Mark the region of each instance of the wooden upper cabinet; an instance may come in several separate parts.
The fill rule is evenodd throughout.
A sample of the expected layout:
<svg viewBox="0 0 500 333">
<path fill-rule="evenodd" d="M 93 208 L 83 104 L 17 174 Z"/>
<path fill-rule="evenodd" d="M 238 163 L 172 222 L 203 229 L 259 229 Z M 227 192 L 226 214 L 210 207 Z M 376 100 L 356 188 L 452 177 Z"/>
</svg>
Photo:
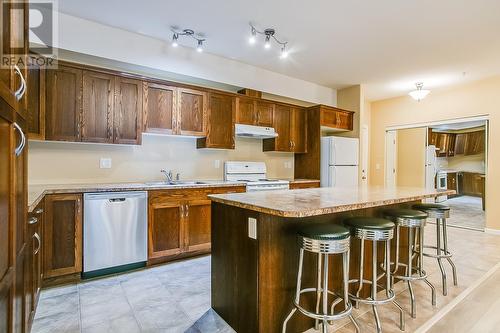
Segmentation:
<svg viewBox="0 0 500 333">
<path fill-rule="evenodd" d="M 28 136 L 30 139 L 43 140 L 45 139 L 45 85 L 45 70 L 34 66 L 28 69 L 27 88 L 27 98 L 28 112 L 27 116 L 28 132 Z"/>
<path fill-rule="evenodd" d="M 144 82 L 144 131 L 148 133 L 173 134 L 176 133 L 177 97 L 177 87 L 148 82 Z"/>
<path fill-rule="evenodd" d="M 480 131 L 476 131 L 467 133 L 466 136 L 466 140 L 464 150 L 464 154 L 467 155 L 473 155 L 480 154 L 485 152 L 486 138 L 484 129 Z"/>
<path fill-rule="evenodd" d="M 256 121 L 256 125 L 260 126 L 271 127 L 273 126 L 273 113 L 275 105 L 276 104 L 262 101 L 256 101 L 255 103 L 256 115 L 257 113 Z"/>
<path fill-rule="evenodd" d="M 291 152 L 293 151 L 292 144 L 290 128 L 290 124 L 292 108 L 286 105 L 277 104 L 274 109 L 273 126 L 278 135 L 278 137 L 270 139 L 263 139 L 263 151 L 272 151 Z"/>
<path fill-rule="evenodd" d="M 321 106 L 320 109 L 320 126 L 336 130 L 353 131 L 353 116 L 354 112 L 333 107 Z"/>
<path fill-rule="evenodd" d="M 46 70 L 46 129 L 45 136 L 47 140 L 66 141 L 81 141 L 79 128 L 81 107 L 82 77 L 82 70 L 59 65 L 59 69 Z"/>
<path fill-rule="evenodd" d="M 69 274 L 82 272 L 82 194 L 55 194 L 45 196 L 45 210 L 43 230 L 44 239 L 43 244 L 44 278 L 54 277 Z"/>
<path fill-rule="evenodd" d="M 177 120 L 178 134 L 185 135 L 202 136 L 206 136 L 206 125 L 207 103 L 207 94 L 204 92 L 191 89 L 182 88 L 178 88 L 178 107 Z"/>
<path fill-rule="evenodd" d="M 114 76 L 98 72 L 88 71 L 83 71 L 83 106 L 81 116 L 81 141 L 90 142 L 113 143 L 113 127 L 114 81 Z"/>
<path fill-rule="evenodd" d="M 140 144 L 142 137 L 142 125 L 143 103 L 143 91 L 142 82 L 138 80 L 115 76 L 115 93 L 114 116 L 114 143 L 121 144 Z"/>
<path fill-rule="evenodd" d="M 291 108 L 290 127 L 290 137 L 292 144 L 292 151 L 296 153 L 307 153 L 307 113 L 306 109 L 302 108 Z"/>
<path fill-rule="evenodd" d="M 466 135 L 465 133 L 461 133 L 456 135 L 455 145 L 454 152 L 455 150 L 455 155 L 463 155 L 465 151 L 465 145 Z"/>
<path fill-rule="evenodd" d="M 237 97 L 237 102 L 236 123 L 241 124 L 256 125 L 257 119 L 255 107 L 255 103 L 253 99 L 242 97 Z"/>
<path fill-rule="evenodd" d="M 207 133 L 206 137 L 197 139 L 197 148 L 208 148 L 231 149 L 235 149 L 235 143 L 234 138 L 235 132 L 234 127 L 236 111 L 236 97 L 229 95 L 210 93 L 208 99 L 209 99 Z"/>
</svg>

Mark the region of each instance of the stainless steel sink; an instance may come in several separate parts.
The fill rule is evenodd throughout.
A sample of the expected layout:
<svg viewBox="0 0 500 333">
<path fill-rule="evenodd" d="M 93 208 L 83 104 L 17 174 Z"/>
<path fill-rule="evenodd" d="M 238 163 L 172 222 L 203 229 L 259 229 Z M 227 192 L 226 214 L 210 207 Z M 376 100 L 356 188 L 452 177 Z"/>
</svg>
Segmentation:
<svg viewBox="0 0 500 333">
<path fill-rule="evenodd" d="M 203 184 L 207 184 L 206 182 L 200 181 L 170 181 L 172 182 L 166 181 L 157 181 L 155 182 L 146 182 L 145 184 L 149 186 L 173 186 L 190 185 Z"/>
</svg>

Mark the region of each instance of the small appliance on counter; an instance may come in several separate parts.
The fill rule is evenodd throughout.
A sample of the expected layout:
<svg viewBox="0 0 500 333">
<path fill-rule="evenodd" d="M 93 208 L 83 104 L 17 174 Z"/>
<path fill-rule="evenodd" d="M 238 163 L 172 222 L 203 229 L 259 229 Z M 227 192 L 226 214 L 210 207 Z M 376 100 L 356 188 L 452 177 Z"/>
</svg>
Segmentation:
<svg viewBox="0 0 500 333">
<path fill-rule="evenodd" d="M 147 259 L 147 192 L 139 191 L 132 192 L 120 192 L 88 193 L 84 194 L 83 257 L 83 278 L 88 278 L 145 266 Z"/>
<path fill-rule="evenodd" d="M 321 187 L 353 187 L 358 186 L 359 178 L 358 170 L 359 160 L 359 139 L 355 138 L 350 138 L 331 136 L 321 137 L 321 168 L 320 166 Z"/>
<path fill-rule="evenodd" d="M 264 162 L 252 162 L 230 161 L 226 161 L 224 165 L 224 180 L 229 181 L 240 181 L 246 183 L 246 192 L 261 191 L 274 190 L 289 189 L 289 181 L 285 180 L 275 180 L 267 179 L 267 170 Z"/>
</svg>

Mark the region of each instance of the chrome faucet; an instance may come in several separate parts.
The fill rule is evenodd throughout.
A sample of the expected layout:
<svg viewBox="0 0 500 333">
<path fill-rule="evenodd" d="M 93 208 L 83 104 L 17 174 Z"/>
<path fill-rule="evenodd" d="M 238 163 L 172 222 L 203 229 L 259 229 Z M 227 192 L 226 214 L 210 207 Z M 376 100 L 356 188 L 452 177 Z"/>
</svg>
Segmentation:
<svg viewBox="0 0 500 333">
<path fill-rule="evenodd" d="M 173 175 L 172 170 L 169 170 L 168 172 L 164 169 L 160 170 L 160 172 L 164 174 L 167 179 L 167 182 L 173 182 Z"/>
</svg>

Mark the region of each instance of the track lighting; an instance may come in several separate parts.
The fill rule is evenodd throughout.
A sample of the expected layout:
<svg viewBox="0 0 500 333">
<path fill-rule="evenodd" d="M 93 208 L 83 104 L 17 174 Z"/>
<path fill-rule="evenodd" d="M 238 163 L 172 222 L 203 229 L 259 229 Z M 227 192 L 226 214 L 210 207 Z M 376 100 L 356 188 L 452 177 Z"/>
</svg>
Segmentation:
<svg viewBox="0 0 500 333">
<path fill-rule="evenodd" d="M 250 24 L 251 30 L 251 34 L 249 38 L 249 43 L 253 45 L 257 42 L 256 41 L 257 34 L 260 34 L 265 36 L 264 48 L 266 49 L 270 49 L 271 47 L 271 39 L 272 39 L 278 44 L 281 46 L 281 51 L 280 58 L 284 59 L 288 57 L 288 51 L 286 48 L 286 46 L 288 42 L 283 42 L 277 39 L 275 35 L 276 31 L 274 29 L 270 28 L 263 30 L 265 31 L 260 31 L 255 28 L 252 24 Z"/>
<path fill-rule="evenodd" d="M 193 30 L 189 29 L 185 29 L 180 32 L 179 32 L 174 29 L 172 29 L 173 34 L 172 39 L 172 43 L 170 44 L 174 47 L 178 47 L 178 42 L 179 36 L 185 36 L 190 37 L 196 40 L 197 42 L 197 46 L 196 48 L 197 52 L 203 52 L 203 43 L 205 40 L 204 38 L 200 38 L 195 36 L 195 32 Z"/>
<path fill-rule="evenodd" d="M 172 43 L 170 44 L 174 47 L 177 47 L 178 45 L 178 34 L 176 33 L 174 33 L 172 39 Z"/>
<path fill-rule="evenodd" d="M 251 44 L 255 44 L 256 42 L 256 36 L 257 32 L 256 32 L 255 28 L 252 27 L 251 34 L 251 36 L 249 38 L 249 43 Z"/>
<path fill-rule="evenodd" d="M 198 40 L 198 44 L 196 49 L 198 53 L 199 52 L 203 52 L 203 40 Z"/>
</svg>

